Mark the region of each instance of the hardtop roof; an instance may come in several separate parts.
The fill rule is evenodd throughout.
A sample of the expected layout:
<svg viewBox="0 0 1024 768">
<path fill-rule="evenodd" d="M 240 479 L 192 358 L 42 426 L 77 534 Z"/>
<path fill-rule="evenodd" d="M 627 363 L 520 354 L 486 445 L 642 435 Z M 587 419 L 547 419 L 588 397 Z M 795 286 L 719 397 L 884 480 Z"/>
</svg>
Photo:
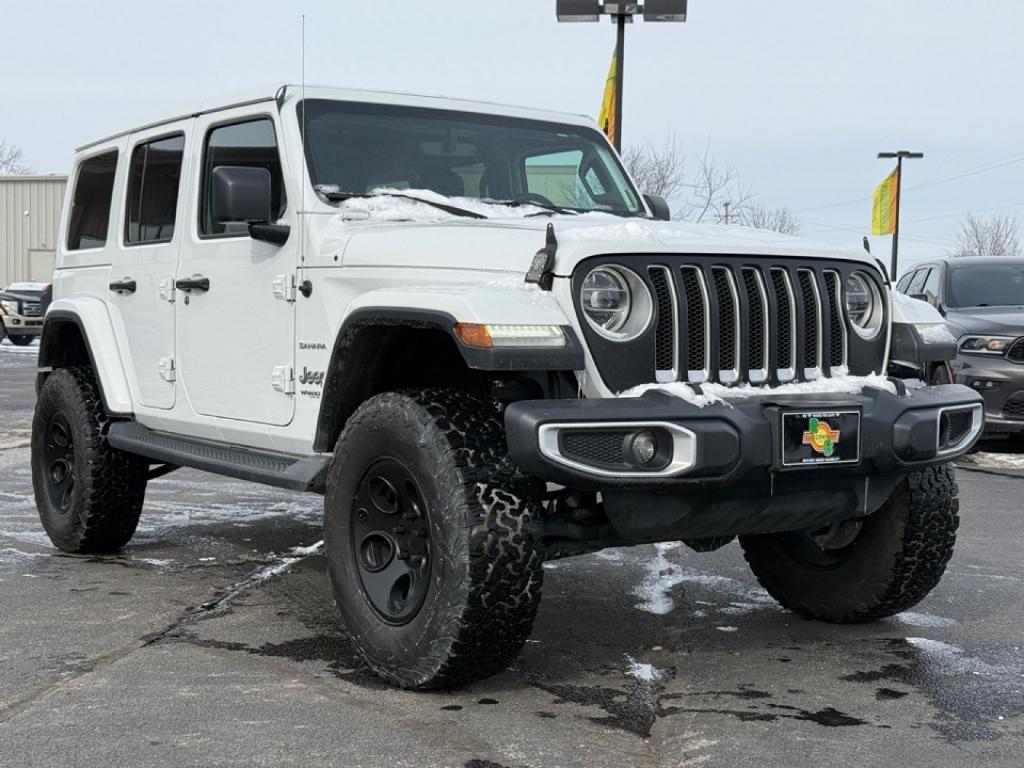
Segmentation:
<svg viewBox="0 0 1024 768">
<path fill-rule="evenodd" d="M 214 112 L 276 100 L 283 103 L 304 98 L 315 98 L 399 105 L 501 115 L 592 127 L 596 124 L 590 116 L 546 110 L 540 110 L 494 102 L 454 98 L 445 96 L 425 95 L 394 91 L 381 91 L 283 83 L 278 83 L 205 99 L 194 108 L 177 112 L 170 116 L 138 125 L 86 143 L 76 148 L 76 153 L 130 134 Z"/>
</svg>

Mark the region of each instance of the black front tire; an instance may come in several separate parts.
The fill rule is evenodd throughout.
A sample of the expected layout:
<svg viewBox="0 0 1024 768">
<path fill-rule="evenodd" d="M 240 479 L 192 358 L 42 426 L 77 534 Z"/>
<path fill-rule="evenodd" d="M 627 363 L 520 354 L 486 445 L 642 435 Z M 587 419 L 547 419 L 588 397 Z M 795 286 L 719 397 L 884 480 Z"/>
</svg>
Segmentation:
<svg viewBox="0 0 1024 768">
<path fill-rule="evenodd" d="M 745 557 L 762 586 L 783 606 L 806 617 L 837 623 L 857 623 L 877 620 L 907 610 L 918 603 L 937 585 L 952 554 L 958 525 L 958 489 L 952 464 L 925 468 L 908 476 L 880 510 L 859 521 L 844 523 L 845 529 L 837 527 L 831 541 L 841 546 L 828 548 L 829 532 L 792 532 L 739 537 Z"/>
<path fill-rule="evenodd" d="M 8 337 L 12 344 L 19 346 L 27 346 L 31 344 L 36 337 L 32 335 L 22 335 L 8 334 Z"/>
<path fill-rule="evenodd" d="M 534 535 L 536 486 L 516 472 L 509 461 L 501 420 L 494 405 L 464 393 L 442 390 L 379 394 L 364 403 L 348 421 L 340 437 L 328 477 L 325 504 L 325 544 L 334 596 L 355 644 L 373 670 L 386 681 L 405 688 L 455 688 L 504 670 L 516 656 L 530 633 L 540 597 L 543 574 L 541 543 Z M 392 594 L 377 585 L 377 573 L 391 571 L 390 557 L 409 561 L 409 547 L 416 567 L 425 571 L 425 589 L 417 591 L 415 574 L 397 593 L 397 602 L 389 605 L 378 596 Z M 404 497 L 386 489 L 399 484 L 408 489 Z M 395 579 L 408 579 L 395 559 Z M 396 527 L 391 531 L 387 516 L 393 516 Z M 409 544 L 409 527 L 418 531 Z M 384 491 L 376 496 L 372 483 Z"/>
<path fill-rule="evenodd" d="M 149 463 L 143 458 L 111 448 L 105 437 L 108 421 L 91 368 L 76 367 L 55 370 L 47 378 L 38 397 L 32 426 L 31 455 L 34 494 L 41 521 L 50 539 L 58 549 L 71 553 L 111 553 L 123 547 L 134 534 L 144 502 Z"/>
</svg>

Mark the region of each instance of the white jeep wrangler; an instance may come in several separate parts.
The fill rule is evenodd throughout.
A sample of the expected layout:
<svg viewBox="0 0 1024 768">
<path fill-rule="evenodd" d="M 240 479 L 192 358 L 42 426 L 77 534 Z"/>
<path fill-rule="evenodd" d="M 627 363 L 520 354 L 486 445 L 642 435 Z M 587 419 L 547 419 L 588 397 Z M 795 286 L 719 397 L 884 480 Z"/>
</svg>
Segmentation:
<svg viewBox="0 0 1024 768">
<path fill-rule="evenodd" d="M 42 334 L 32 448 L 34 488 L 42 523 L 55 545 L 68 552 L 110 552 L 130 541 L 139 519 L 148 479 L 184 466 L 325 496 L 325 548 L 336 601 L 358 648 L 381 677 L 405 687 L 453 687 L 506 668 L 531 632 L 546 559 L 636 543 L 681 540 L 702 552 L 738 537 L 757 578 L 784 606 L 830 622 L 868 621 L 905 610 L 936 586 L 954 545 L 958 503 L 951 461 L 971 447 L 982 426 L 980 396 L 964 386 L 912 386 L 884 375 L 889 360 L 943 360 L 954 353 L 935 313 L 910 317 L 890 299 L 886 275 L 867 254 L 746 230 L 669 223 L 665 202 L 639 194 L 609 143 L 588 118 L 437 98 L 285 86 L 192 110 L 79 148 L 65 208 L 52 300 Z"/>
</svg>

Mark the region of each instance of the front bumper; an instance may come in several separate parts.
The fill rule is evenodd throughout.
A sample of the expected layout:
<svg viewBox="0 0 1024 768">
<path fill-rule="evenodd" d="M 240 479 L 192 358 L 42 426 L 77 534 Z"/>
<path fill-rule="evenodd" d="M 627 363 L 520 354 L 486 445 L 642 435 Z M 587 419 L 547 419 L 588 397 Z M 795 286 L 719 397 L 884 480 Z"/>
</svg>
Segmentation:
<svg viewBox="0 0 1024 768">
<path fill-rule="evenodd" d="M 1024 431 L 1024 365 L 1012 362 L 1002 356 L 961 355 L 952 364 L 956 381 L 977 390 L 984 399 L 985 431 L 989 433 L 1014 433 Z"/>
<path fill-rule="evenodd" d="M 42 317 L 23 317 L 15 315 L 0 314 L 0 319 L 7 334 L 33 336 L 37 336 L 41 335 L 44 321 Z"/>
<path fill-rule="evenodd" d="M 601 492 L 606 513 L 620 534 L 633 541 L 691 538 L 805 528 L 873 512 L 885 502 L 902 478 L 916 469 L 953 460 L 971 448 L 982 430 L 981 397 L 969 388 L 955 384 L 907 389 L 898 381 L 899 394 L 868 388 L 858 395 L 828 394 L 758 397 L 699 407 L 656 390 L 635 399 L 524 401 L 509 405 L 505 417 L 510 454 L 519 467 L 530 475 L 577 490 Z M 660 429 L 672 437 L 673 453 L 661 473 L 599 471 L 559 455 L 550 433 L 554 429 L 568 433 L 591 427 L 608 430 L 610 426 Z M 859 412 L 859 458 L 847 464 L 783 465 L 782 418 L 785 412 L 849 412 Z M 951 414 L 970 414 L 969 428 L 953 441 L 942 442 Z"/>
</svg>

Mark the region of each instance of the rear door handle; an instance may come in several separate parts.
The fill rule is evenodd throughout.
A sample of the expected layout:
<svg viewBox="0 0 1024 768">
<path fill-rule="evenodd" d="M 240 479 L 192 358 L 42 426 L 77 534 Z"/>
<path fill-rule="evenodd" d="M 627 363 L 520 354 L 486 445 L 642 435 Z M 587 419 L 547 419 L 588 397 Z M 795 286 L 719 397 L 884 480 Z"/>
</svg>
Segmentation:
<svg viewBox="0 0 1024 768">
<path fill-rule="evenodd" d="M 126 277 L 121 280 L 112 282 L 109 285 L 109 289 L 115 292 L 134 293 L 137 288 L 137 284 L 135 280 L 129 277 Z"/>
<path fill-rule="evenodd" d="M 200 275 L 193 275 L 192 277 L 180 279 L 175 282 L 176 288 L 187 293 L 192 291 L 205 292 L 210 289 L 210 283 L 209 279 Z"/>
</svg>

